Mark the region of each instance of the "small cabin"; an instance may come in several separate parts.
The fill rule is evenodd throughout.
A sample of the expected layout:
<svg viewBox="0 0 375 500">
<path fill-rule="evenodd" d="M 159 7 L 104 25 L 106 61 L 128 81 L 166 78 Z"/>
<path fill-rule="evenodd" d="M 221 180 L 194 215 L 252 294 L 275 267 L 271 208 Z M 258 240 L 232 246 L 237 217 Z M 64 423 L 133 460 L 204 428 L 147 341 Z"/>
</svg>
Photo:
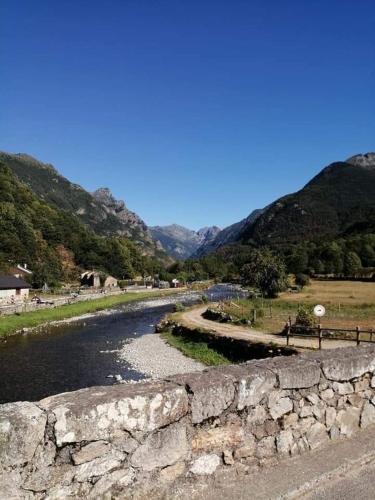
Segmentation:
<svg viewBox="0 0 375 500">
<path fill-rule="evenodd" d="M 4 275 L 0 277 L 0 302 L 4 302 L 11 303 L 20 301 L 27 300 L 31 286 L 27 282 L 20 278 L 10 275 Z"/>
<path fill-rule="evenodd" d="M 111 276 L 107 276 L 104 281 L 103 286 L 105 288 L 113 288 L 118 286 L 118 280 L 115 278 Z"/>
</svg>

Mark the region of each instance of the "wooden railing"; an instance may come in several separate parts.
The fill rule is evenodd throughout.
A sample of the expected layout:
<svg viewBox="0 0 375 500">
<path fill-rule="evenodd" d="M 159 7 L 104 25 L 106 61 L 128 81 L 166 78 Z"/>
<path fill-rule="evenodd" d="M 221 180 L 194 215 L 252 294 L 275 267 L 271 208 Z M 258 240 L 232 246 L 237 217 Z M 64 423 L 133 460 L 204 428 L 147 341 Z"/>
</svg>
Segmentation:
<svg viewBox="0 0 375 500">
<path fill-rule="evenodd" d="M 286 343 L 288 346 L 290 342 L 290 338 L 294 337 L 310 339 L 313 338 L 317 338 L 318 342 L 318 348 L 321 349 L 323 340 L 336 340 L 352 342 L 356 342 L 356 346 L 362 343 L 371 343 L 375 341 L 375 330 L 373 329 L 368 330 L 362 329 L 358 326 L 354 329 L 348 329 L 324 327 L 320 324 L 316 327 L 309 327 L 298 325 L 293 325 L 290 319 L 286 326 Z"/>
</svg>

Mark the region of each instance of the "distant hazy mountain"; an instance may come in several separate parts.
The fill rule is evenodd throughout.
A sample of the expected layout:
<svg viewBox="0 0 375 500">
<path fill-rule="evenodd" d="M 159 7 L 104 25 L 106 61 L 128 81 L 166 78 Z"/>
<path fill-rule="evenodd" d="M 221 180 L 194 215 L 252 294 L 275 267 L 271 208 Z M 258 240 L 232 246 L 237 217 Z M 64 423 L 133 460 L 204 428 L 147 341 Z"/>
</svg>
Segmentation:
<svg viewBox="0 0 375 500">
<path fill-rule="evenodd" d="M 334 239 L 355 232 L 367 232 L 375 230 L 375 153 L 368 153 L 354 156 L 343 162 L 335 162 L 326 167 L 300 190 L 296 193 L 285 196 L 272 203 L 255 221 L 245 224 L 238 239 L 244 243 L 251 242 L 258 244 L 281 244 L 294 243 L 303 240 L 311 240 Z"/>
<path fill-rule="evenodd" d="M 176 224 L 165 226 L 160 226 L 150 227 L 151 234 L 155 240 L 159 242 L 167 253 L 175 259 L 183 260 L 189 257 L 202 245 L 211 241 L 221 231 L 217 226 L 210 227 L 206 227 L 196 231 L 191 230 Z"/>
<path fill-rule="evenodd" d="M 154 255 L 160 252 L 160 247 L 153 239 L 151 234 L 143 220 L 136 214 L 128 209 L 123 201 L 116 200 L 107 188 L 101 188 L 94 192 L 90 193 L 78 185 L 71 182 L 60 174 L 52 165 L 43 163 L 26 154 L 11 154 L 0 151 L 0 161 L 11 169 L 16 176 L 23 182 L 39 197 L 58 208 L 75 215 L 84 223 L 100 235 L 109 236 L 118 234 L 127 237 L 143 249 L 145 254 Z"/>
<path fill-rule="evenodd" d="M 229 244 L 236 242 L 243 230 L 251 224 L 263 213 L 263 209 L 256 209 L 246 218 L 237 223 L 231 225 L 218 232 L 216 236 L 203 242 L 201 246 L 194 252 L 193 257 L 198 258 L 202 257 L 211 253 L 223 246 Z"/>
</svg>

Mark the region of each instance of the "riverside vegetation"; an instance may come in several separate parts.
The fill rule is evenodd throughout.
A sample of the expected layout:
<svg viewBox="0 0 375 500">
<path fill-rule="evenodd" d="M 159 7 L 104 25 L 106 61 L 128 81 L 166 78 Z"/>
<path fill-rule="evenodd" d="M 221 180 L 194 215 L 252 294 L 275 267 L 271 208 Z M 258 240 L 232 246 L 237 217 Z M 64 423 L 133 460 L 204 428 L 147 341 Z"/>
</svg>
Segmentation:
<svg viewBox="0 0 375 500">
<path fill-rule="evenodd" d="M 64 305 L 51 309 L 46 309 L 12 315 L 2 316 L 0 322 L 0 338 L 21 330 L 24 328 L 33 328 L 41 325 L 47 322 L 54 321 L 59 321 L 79 316 L 85 314 L 94 313 L 118 305 L 141 300 L 146 300 L 147 298 L 164 296 L 170 294 L 177 293 L 173 290 L 166 290 L 168 291 L 135 293 L 129 292 L 118 295 Z"/>
</svg>

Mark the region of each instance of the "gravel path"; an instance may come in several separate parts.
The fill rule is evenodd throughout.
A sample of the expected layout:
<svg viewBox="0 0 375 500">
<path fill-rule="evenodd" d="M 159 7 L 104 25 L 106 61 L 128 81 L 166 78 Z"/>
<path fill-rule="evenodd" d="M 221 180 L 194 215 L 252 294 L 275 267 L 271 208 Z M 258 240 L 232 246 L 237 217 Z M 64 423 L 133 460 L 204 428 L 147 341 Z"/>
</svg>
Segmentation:
<svg viewBox="0 0 375 500">
<path fill-rule="evenodd" d="M 149 376 L 151 379 L 158 379 L 177 374 L 197 371 L 201 371 L 207 367 L 198 362 L 187 357 L 175 348 L 170 346 L 163 340 L 159 334 L 146 334 L 128 343 L 124 344 L 120 351 L 119 355 L 120 359 L 127 361 L 134 369 Z"/>
<path fill-rule="evenodd" d="M 202 315 L 207 308 L 207 305 L 190 309 L 180 314 L 180 320 L 184 323 L 191 327 L 206 329 L 218 336 L 230 337 L 234 339 L 247 340 L 250 342 L 256 342 L 269 343 L 286 346 L 286 338 L 280 336 L 255 330 L 248 327 L 244 327 L 227 323 L 221 323 L 203 318 Z M 302 348 L 317 349 L 319 341 L 315 338 L 308 338 L 290 337 L 290 347 Z M 341 347 L 347 347 L 350 342 L 331 339 L 324 339 L 322 343 L 322 349 L 331 349 Z M 211 307 L 217 305 L 212 302 Z"/>
</svg>

